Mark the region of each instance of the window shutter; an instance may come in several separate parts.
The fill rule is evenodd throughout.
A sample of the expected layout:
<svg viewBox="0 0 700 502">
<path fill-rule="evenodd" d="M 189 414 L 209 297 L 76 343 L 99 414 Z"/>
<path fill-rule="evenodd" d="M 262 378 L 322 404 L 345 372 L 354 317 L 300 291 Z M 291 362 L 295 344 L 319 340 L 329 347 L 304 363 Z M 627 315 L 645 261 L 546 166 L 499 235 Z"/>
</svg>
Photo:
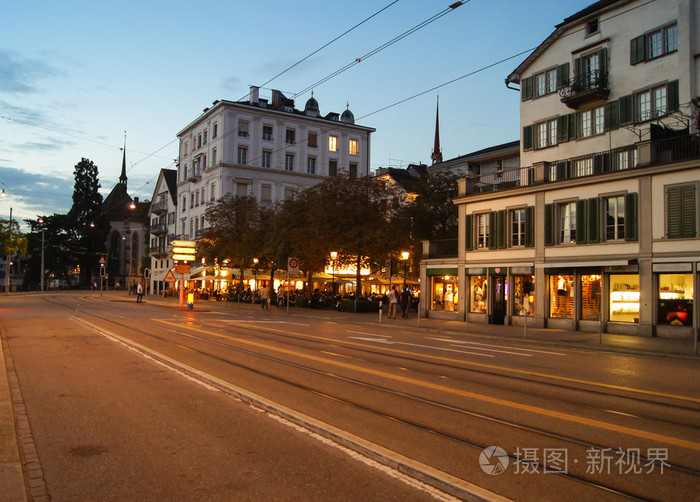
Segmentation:
<svg viewBox="0 0 700 502">
<path fill-rule="evenodd" d="M 599 198 L 589 198 L 587 205 L 588 213 L 587 222 L 588 226 L 587 231 L 587 243 L 600 243 L 600 202 Z"/>
<path fill-rule="evenodd" d="M 564 115 L 565 116 L 557 116 L 557 143 L 563 143 L 569 141 L 568 134 L 568 116 Z"/>
<path fill-rule="evenodd" d="M 535 247 L 535 206 L 528 206 L 525 210 L 525 247 Z"/>
<path fill-rule="evenodd" d="M 528 100 L 532 98 L 533 90 L 533 76 L 522 79 L 521 90 L 521 100 L 524 101 Z"/>
<path fill-rule="evenodd" d="M 626 241 L 638 241 L 638 193 L 629 193 L 625 195 L 625 227 L 624 232 Z"/>
<path fill-rule="evenodd" d="M 629 124 L 633 122 L 633 95 L 630 94 L 619 98 L 619 126 Z"/>
<path fill-rule="evenodd" d="M 607 47 L 602 47 L 599 52 L 600 66 L 601 76 L 600 74 L 601 80 L 601 84 L 605 87 L 607 87 L 608 62 L 608 51 Z"/>
<path fill-rule="evenodd" d="M 565 63 L 558 66 L 557 69 L 557 89 L 560 89 L 569 85 L 570 75 L 570 63 Z"/>
<path fill-rule="evenodd" d="M 583 244 L 587 243 L 587 215 L 588 217 L 587 208 L 587 199 L 581 199 L 576 202 L 576 244 Z"/>
<path fill-rule="evenodd" d="M 500 210 L 497 214 L 497 235 L 498 239 L 497 246 L 498 249 L 503 249 L 507 247 L 508 243 L 507 231 L 508 229 L 508 216 L 506 210 Z"/>
<path fill-rule="evenodd" d="M 568 140 L 575 140 L 577 137 L 577 115 L 575 112 L 568 115 Z"/>
<path fill-rule="evenodd" d="M 545 246 L 552 246 L 556 243 L 554 239 L 555 209 L 554 204 L 545 204 L 545 224 L 544 228 L 545 232 Z"/>
<path fill-rule="evenodd" d="M 474 239 L 473 230 L 473 215 L 467 214 L 465 221 L 465 247 L 468 252 L 474 249 L 473 243 Z"/>
<path fill-rule="evenodd" d="M 634 65 L 644 61 L 646 58 L 646 35 L 641 35 L 631 40 L 630 45 L 630 64 Z"/>
<path fill-rule="evenodd" d="M 609 102 L 605 104 L 604 115 L 604 128 L 605 132 L 619 128 L 619 101 L 615 100 L 616 101 Z"/>
<path fill-rule="evenodd" d="M 498 220 L 496 211 L 489 212 L 488 246 L 489 249 L 497 249 L 498 245 L 497 238 L 498 240 Z"/>
<path fill-rule="evenodd" d="M 678 238 L 682 236 L 682 218 L 681 195 L 681 186 L 666 187 L 666 209 L 667 237 L 670 239 Z"/>
<path fill-rule="evenodd" d="M 679 83 L 678 79 L 667 83 L 667 112 L 675 112 L 679 110 Z"/>
<path fill-rule="evenodd" d="M 579 57 L 574 60 L 574 81 L 578 81 L 581 82 L 583 70 L 582 58 Z"/>
<path fill-rule="evenodd" d="M 593 158 L 593 168 L 594 174 L 599 174 L 603 173 L 604 165 L 604 159 L 603 155 L 598 154 L 600 155 L 595 155 Z"/>
<path fill-rule="evenodd" d="M 529 125 L 524 127 L 523 128 L 523 149 L 524 151 L 533 149 L 533 141 L 534 125 Z"/>
</svg>

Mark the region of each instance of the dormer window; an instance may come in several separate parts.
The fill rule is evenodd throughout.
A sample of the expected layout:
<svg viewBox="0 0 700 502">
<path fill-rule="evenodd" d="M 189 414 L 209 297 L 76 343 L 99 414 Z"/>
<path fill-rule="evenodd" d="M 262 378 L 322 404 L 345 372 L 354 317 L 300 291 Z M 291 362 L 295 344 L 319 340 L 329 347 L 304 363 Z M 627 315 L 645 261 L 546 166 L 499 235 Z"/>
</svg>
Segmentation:
<svg viewBox="0 0 700 502">
<path fill-rule="evenodd" d="M 586 36 L 589 36 L 599 32 L 599 21 L 596 17 L 596 19 L 591 20 L 587 23 L 586 30 Z"/>
</svg>

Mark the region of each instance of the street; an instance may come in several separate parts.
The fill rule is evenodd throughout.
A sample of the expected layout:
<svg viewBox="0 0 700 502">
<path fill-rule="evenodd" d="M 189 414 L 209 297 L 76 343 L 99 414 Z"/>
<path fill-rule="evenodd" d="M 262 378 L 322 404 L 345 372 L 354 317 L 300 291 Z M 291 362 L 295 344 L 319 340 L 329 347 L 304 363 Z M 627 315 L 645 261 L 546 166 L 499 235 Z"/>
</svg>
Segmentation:
<svg viewBox="0 0 700 502">
<path fill-rule="evenodd" d="M 0 325 L 6 357 L 11 357 L 42 470 L 45 494 L 52 500 L 442 500 L 492 494 L 514 500 L 621 500 L 693 500 L 700 478 L 700 368 L 697 358 L 661 357 L 579 349 L 426 330 L 402 320 L 378 323 L 376 316 L 301 309 L 260 311 L 259 306 L 200 301 L 194 310 L 177 310 L 177 302 L 148 297 L 142 305 L 126 294 L 82 292 L 5 297 L 2 301 Z"/>
</svg>

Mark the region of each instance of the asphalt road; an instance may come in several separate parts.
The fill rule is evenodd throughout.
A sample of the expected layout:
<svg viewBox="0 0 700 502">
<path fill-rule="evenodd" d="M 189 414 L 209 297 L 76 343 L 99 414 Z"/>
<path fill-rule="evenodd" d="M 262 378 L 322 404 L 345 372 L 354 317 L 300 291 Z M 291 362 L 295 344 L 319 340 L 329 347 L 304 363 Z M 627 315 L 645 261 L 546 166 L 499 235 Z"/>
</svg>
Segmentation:
<svg viewBox="0 0 700 502">
<path fill-rule="evenodd" d="M 406 470 L 456 496 L 463 496 L 475 485 L 514 500 L 617 500 L 627 497 L 649 500 L 694 499 L 700 479 L 700 370 L 697 361 L 566 349 L 430 333 L 396 323 L 379 325 L 367 316 L 301 310 L 264 312 L 255 307 L 211 302 L 195 311 L 178 311 L 173 304 L 150 301 L 140 305 L 127 295 L 63 294 L 14 297 L 5 302 L 0 318 L 14 363 L 43 470 L 47 492 L 53 500 L 262 500 L 421 500 L 444 496 L 439 492 L 395 477 L 273 416 L 283 414 L 287 419 Z M 169 368 L 170 364 L 191 373 L 189 378 Z"/>
</svg>

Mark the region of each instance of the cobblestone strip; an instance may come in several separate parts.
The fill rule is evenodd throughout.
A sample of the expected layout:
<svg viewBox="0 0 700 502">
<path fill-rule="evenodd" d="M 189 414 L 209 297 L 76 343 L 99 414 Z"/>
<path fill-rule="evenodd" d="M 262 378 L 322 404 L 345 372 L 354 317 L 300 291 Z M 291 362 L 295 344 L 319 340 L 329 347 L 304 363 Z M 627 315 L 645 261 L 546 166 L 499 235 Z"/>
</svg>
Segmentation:
<svg viewBox="0 0 700 502">
<path fill-rule="evenodd" d="M 5 361 L 11 400 L 14 416 L 18 443 L 28 500 L 35 502 L 46 502 L 51 500 L 46 485 L 43 472 L 29 421 L 10 350 L 6 339 L 5 344 Z"/>
</svg>

